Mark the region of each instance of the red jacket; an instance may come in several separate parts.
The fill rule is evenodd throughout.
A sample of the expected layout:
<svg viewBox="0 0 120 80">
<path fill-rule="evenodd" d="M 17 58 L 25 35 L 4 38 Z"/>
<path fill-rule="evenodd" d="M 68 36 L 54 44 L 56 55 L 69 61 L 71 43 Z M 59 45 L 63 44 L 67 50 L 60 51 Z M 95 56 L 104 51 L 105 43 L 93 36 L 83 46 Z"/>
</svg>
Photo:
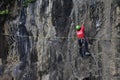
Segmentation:
<svg viewBox="0 0 120 80">
<path fill-rule="evenodd" d="M 78 39 L 84 38 L 85 36 L 84 26 L 83 24 L 81 28 L 78 32 L 77 30 L 76 32 Z"/>
</svg>

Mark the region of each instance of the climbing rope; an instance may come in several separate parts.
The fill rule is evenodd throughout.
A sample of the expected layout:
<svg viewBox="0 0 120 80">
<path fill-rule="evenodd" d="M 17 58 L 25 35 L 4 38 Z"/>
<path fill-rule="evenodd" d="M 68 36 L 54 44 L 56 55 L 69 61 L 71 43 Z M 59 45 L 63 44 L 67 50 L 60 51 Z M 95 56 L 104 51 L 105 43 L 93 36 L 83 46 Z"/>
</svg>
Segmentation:
<svg viewBox="0 0 120 80">
<path fill-rule="evenodd" d="M 42 39 L 51 39 L 49 38 L 56 39 L 77 39 L 77 37 L 40 37 Z M 109 40 L 120 39 L 120 37 L 113 37 L 109 39 L 103 38 L 97 38 L 87 37 L 88 39 L 99 40 Z M 20 35 L 15 35 L 13 36 L 20 37 L 28 37 L 35 38 L 33 37 L 38 37 L 40 36 L 32 36 Z M 4 36 L 12 36 L 14 35 L 10 35 L 2 34 Z"/>
</svg>

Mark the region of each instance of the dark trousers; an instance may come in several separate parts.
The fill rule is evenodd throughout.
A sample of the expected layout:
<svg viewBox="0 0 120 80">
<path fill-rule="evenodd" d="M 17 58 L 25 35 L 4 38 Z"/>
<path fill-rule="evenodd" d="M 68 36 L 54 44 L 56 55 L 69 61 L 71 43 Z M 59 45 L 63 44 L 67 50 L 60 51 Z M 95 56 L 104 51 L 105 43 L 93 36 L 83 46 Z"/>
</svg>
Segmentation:
<svg viewBox="0 0 120 80">
<path fill-rule="evenodd" d="M 84 57 L 85 53 L 85 52 L 89 52 L 88 47 L 88 43 L 86 39 L 86 38 L 82 39 L 78 39 L 78 43 L 80 48 L 79 47 L 80 51 L 79 51 L 82 57 L 83 55 Z M 85 48 L 84 49 L 84 54 L 82 51 L 81 53 L 83 46 L 82 48 L 83 44 Z"/>
</svg>

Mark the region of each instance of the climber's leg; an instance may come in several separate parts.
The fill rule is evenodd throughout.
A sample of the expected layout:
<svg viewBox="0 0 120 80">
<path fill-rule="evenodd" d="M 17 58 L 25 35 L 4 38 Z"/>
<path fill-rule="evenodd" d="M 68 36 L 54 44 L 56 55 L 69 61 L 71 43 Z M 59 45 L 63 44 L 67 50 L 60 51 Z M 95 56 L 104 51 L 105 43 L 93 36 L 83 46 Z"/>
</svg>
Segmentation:
<svg viewBox="0 0 120 80">
<path fill-rule="evenodd" d="M 82 39 L 78 39 L 79 48 L 79 52 L 81 56 L 81 57 L 85 57 L 84 56 L 82 45 Z"/>
<path fill-rule="evenodd" d="M 85 47 L 85 56 L 90 56 L 91 55 L 88 48 L 88 42 L 85 37 L 84 41 Z"/>
<path fill-rule="evenodd" d="M 80 39 L 78 39 L 78 43 L 80 48 L 82 47 L 82 40 Z"/>
<path fill-rule="evenodd" d="M 84 56 L 82 48 L 79 48 L 79 52 L 81 56 L 81 57 L 85 57 Z"/>
</svg>

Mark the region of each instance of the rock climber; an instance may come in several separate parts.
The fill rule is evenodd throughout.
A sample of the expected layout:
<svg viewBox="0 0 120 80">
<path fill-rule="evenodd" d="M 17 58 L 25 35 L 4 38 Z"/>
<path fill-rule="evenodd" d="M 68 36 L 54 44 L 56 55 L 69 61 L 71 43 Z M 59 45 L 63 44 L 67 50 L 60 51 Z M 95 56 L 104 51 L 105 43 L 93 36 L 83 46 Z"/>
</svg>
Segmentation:
<svg viewBox="0 0 120 80">
<path fill-rule="evenodd" d="M 78 39 L 78 43 L 80 48 L 79 47 L 80 50 L 79 51 L 82 57 L 86 56 L 90 56 L 91 55 L 88 49 L 88 43 L 85 37 L 85 33 L 84 28 L 85 30 L 84 26 L 84 22 L 82 25 L 82 26 L 77 25 L 76 28 L 76 34 Z M 84 51 L 82 51 L 83 49 L 82 50 L 83 47 L 82 46 L 84 43 Z"/>
</svg>

